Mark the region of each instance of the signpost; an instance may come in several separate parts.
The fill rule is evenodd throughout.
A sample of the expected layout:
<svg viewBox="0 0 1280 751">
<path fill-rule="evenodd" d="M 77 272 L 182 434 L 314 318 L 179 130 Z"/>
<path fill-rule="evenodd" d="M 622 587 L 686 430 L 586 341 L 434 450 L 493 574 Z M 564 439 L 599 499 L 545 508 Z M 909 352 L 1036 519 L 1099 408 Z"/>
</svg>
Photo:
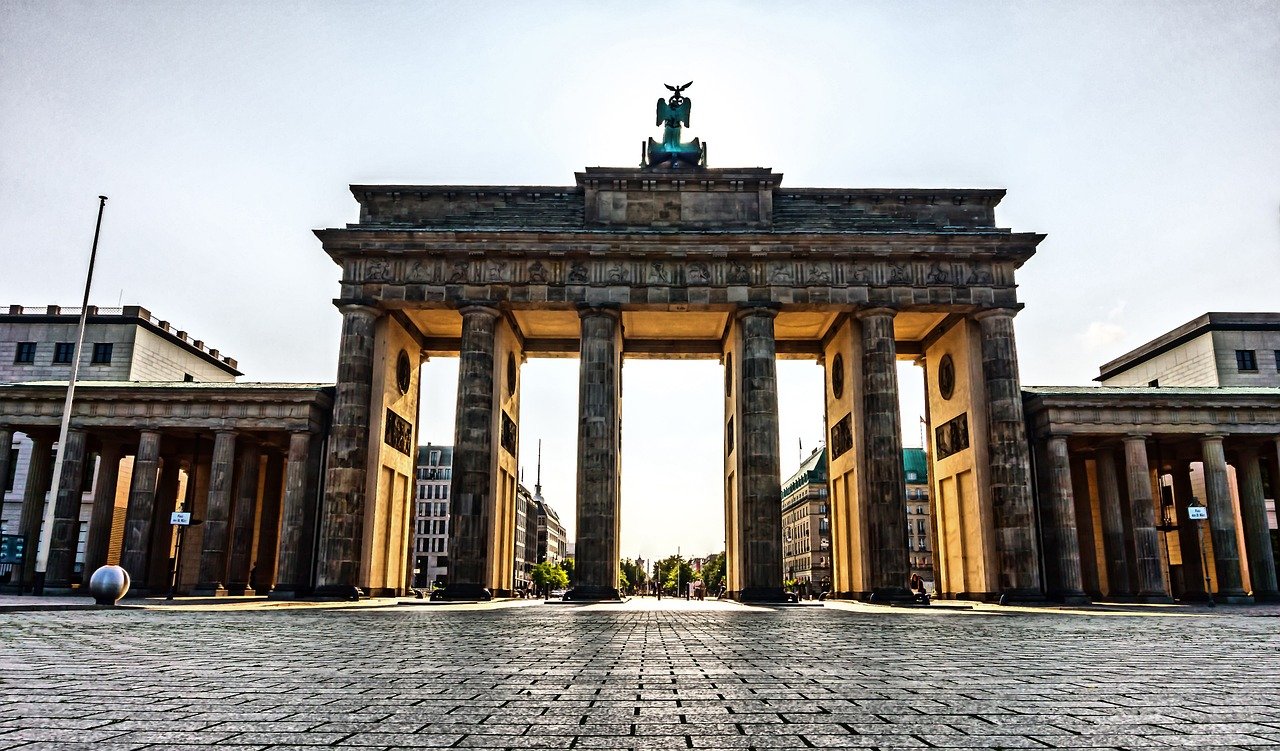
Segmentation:
<svg viewBox="0 0 1280 751">
<path fill-rule="evenodd" d="M 1213 608 L 1215 604 L 1212 593 L 1210 577 L 1205 546 L 1205 537 L 1204 530 L 1208 517 L 1208 511 L 1206 506 L 1200 504 L 1196 498 L 1192 497 L 1187 509 L 1187 516 L 1188 520 L 1199 522 L 1196 526 L 1205 582 L 1205 589 L 1208 605 Z"/>
<path fill-rule="evenodd" d="M 177 536 L 174 555 L 170 573 L 170 584 L 166 599 L 173 600 L 180 571 L 184 534 L 188 527 L 201 525 L 203 520 L 193 520 L 191 512 L 172 512 L 170 524 L 175 527 Z"/>
</svg>

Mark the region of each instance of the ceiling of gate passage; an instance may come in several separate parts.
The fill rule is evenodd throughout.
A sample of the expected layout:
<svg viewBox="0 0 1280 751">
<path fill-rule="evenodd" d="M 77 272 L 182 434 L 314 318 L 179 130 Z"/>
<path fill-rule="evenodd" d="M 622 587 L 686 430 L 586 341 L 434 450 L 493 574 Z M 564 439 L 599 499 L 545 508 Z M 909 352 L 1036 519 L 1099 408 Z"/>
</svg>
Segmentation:
<svg viewBox="0 0 1280 751">
<path fill-rule="evenodd" d="M 624 356 L 635 358 L 678 359 L 718 359 L 722 351 L 721 343 L 728 330 L 733 310 L 629 310 L 624 306 L 621 311 L 624 341 Z M 524 338 L 526 355 L 532 357 L 578 357 L 579 317 L 574 309 L 510 309 L 504 313 Z M 779 359 L 812 359 L 821 353 L 823 339 L 831 334 L 842 313 L 837 311 L 782 310 L 775 319 L 775 333 Z M 462 316 L 454 309 L 410 309 L 401 311 L 425 337 L 427 353 L 437 356 L 456 356 L 462 326 Z M 896 314 L 894 323 L 899 359 L 912 359 L 922 352 L 922 342 L 933 333 L 949 327 L 951 317 L 949 313 L 910 311 Z"/>
</svg>

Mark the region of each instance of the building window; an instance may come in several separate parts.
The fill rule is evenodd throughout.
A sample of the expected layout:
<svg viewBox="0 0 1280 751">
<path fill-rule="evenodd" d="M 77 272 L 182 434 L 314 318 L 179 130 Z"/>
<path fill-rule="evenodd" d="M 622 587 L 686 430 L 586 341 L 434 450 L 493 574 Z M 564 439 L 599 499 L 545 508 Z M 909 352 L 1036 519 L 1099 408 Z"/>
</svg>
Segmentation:
<svg viewBox="0 0 1280 751">
<path fill-rule="evenodd" d="M 14 364 L 31 364 L 35 362 L 36 346 L 36 342 L 18 342 L 16 348 Z"/>
<path fill-rule="evenodd" d="M 1277 372 L 1280 372 L 1280 350 L 1275 350 L 1274 354 L 1275 356 L 1276 368 Z"/>
<path fill-rule="evenodd" d="M 184 373 L 183 382 L 194 382 L 194 376 L 188 373 Z"/>
<path fill-rule="evenodd" d="M 1155 379 L 1148 382 L 1148 387 L 1159 387 L 1159 379 Z"/>
<path fill-rule="evenodd" d="M 74 343 L 68 342 L 59 342 L 55 344 L 54 353 L 52 361 L 53 364 L 71 364 L 74 352 Z"/>
<path fill-rule="evenodd" d="M 14 489 L 15 483 L 19 452 L 18 448 L 9 449 L 8 475 L 5 479 L 4 492 L 10 492 Z"/>
<path fill-rule="evenodd" d="M 113 347 L 113 343 L 94 343 L 93 348 L 91 364 L 108 365 L 111 363 Z"/>
<path fill-rule="evenodd" d="M 1252 350 L 1236 350 L 1236 355 L 1238 370 L 1242 372 L 1248 371 L 1253 372 L 1257 371 L 1256 351 Z"/>
</svg>

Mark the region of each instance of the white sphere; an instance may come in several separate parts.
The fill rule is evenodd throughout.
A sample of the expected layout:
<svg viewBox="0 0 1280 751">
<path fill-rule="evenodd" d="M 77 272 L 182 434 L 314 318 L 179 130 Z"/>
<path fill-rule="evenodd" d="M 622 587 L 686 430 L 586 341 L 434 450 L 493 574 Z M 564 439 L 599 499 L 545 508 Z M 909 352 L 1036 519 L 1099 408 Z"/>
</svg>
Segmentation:
<svg viewBox="0 0 1280 751">
<path fill-rule="evenodd" d="M 120 566 L 106 565 L 97 569 L 92 575 L 89 582 L 89 590 L 98 605 L 113 605 L 127 593 L 130 585 L 130 578 L 128 572 Z"/>
</svg>

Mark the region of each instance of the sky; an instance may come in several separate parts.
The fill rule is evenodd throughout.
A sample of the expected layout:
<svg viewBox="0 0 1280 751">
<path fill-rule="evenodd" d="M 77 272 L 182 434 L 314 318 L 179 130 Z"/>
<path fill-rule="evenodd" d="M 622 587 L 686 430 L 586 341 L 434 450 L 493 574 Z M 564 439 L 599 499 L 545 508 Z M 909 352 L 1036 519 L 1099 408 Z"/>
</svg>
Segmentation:
<svg viewBox="0 0 1280 751">
<path fill-rule="evenodd" d="M 1024 385 L 1088 385 L 1102 363 L 1208 310 L 1277 310 L 1280 300 L 1280 15 L 1274 2 L 1001 2 L 333 3 L 5 2 L 0 3 L 0 304 L 78 305 L 99 194 L 109 195 L 92 298 L 95 305 L 140 304 L 239 360 L 246 380 L 332 381 L 336 372 L 338 271 L 309 230 L 355 222 L 358 208 L 346 185 L 357 183 L 568 185 L 583 166 L 631 166 L 641 140 L 656 134 L 652 108 L 665 83 L 693 81 L 691 134 L 708 142 L 711 166 L 766 166 L 784 174 L 784 187 L 1005 188 L 997 219 L 1001 226 L 1048 235 L 1018 276 L 1024 309 L 1015 320 Z M 624 556 L 711 552 L 723 547 L 720 366 L 715 362 L 628 361 L 625 366 L 622 548 Z M 536 442 L 543 440 L 543 493 L 573 528 L 577 360 L 529 360 L 524 373 L 520 464 L 532 485 Z M 813 362 L 779 362 L 781 444 L 784 476 L 821 440 L 821 371 Z M 451 443 L 457 360 L 437 359 L 424 368 L 422 442 Z M 901 370 L 904 443 L 919 446 L 920 376 L 906 363 Z"/>
</svg>

